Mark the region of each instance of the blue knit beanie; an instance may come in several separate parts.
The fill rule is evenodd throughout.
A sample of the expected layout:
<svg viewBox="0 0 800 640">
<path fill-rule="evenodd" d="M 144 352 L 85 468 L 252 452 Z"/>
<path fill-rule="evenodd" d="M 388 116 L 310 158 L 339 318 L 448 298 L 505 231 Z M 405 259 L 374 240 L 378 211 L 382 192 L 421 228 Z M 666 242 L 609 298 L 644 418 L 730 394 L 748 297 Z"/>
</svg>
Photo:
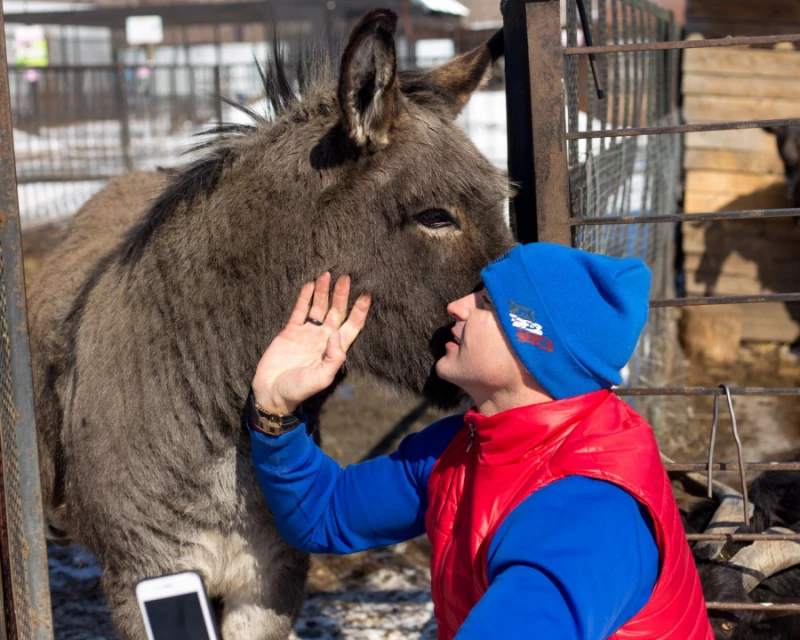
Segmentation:
<svg viewBox="0 0 800 640">
<path fill-rule="evenodd" d="M 617 385 L 621 382 L 620 371 L 632 355 L 647 318 L 651 273 L 644 262 L 635 258 L 613 258 L 549 243 L 518 245 L 483 269 L 482 278 L 503 328 L 517 355 L 535 380 L 555 399 L 562 399 Z"/>
</svg>

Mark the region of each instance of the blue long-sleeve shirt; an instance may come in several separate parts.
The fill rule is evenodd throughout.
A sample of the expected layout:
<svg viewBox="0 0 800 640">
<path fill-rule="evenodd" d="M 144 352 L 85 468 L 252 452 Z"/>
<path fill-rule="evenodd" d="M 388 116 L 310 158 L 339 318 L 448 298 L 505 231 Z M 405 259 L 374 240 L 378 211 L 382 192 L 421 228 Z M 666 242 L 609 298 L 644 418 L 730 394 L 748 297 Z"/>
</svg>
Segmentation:
<svg viewBox="0 0 800 640">
<path fill-rule="evenodd" d="M 611 483 L 576 476 L 559 480 L 533 493 L 510 513 L 491 540 L 488 558 L 489 588 L 458 631 L 457 640 L 519 639 L 599 640 L 607 638 L 639 611 L 650 597 L 658 575 L 658 553 L 648 512 L 629 494 Z M 438 421 L 421 432 L 407 436 L 393 454 L 343 468 L 314 444 L 302 426 L 277 438 L 251 431 L 252 456 L 262 488 L 282 536 L 292 545 L 310 553 L 348 553 L 407 540 L 424 533 L 428 478 L 434 464 L 464 422 L 460 414 Z"/>
</svg>

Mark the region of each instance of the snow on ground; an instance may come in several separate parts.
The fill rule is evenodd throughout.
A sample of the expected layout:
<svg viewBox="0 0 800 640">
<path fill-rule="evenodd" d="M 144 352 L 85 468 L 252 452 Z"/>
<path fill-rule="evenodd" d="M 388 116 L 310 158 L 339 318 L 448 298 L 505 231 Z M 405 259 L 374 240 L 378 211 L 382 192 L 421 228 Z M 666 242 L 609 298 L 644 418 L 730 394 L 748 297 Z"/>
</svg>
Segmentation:
<svg viewBox="0 0 800 640">
<path fill-rule="evenodd" d="M 310 581 L 310 590 L 290 640 L 338 639 L 359 640 L 435 640 L 436 632 L 427 571 L 417 566 L 410 566 L 403 556 L 405 544 L 359 554 L 348 577 L 339 583 L 338 589 L 314 590 L 315 574 L 330 573 L 323 558 L 315 558 Z M 55 640 L 117 640 L 99 584 L 101 572 L 92 555 L 81 547 L 62 548 L 51 545 L 48 550 L 55 633 Z"/>
</svg>

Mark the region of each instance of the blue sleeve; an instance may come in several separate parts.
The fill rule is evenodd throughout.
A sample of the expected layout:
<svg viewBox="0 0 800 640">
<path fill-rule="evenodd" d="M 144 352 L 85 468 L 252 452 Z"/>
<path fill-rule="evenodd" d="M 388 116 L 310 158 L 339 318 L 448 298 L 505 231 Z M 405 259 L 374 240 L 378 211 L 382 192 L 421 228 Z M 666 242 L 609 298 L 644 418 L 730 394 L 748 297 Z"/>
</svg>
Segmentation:
<svg viewBox="0 0 800 640">
<path fill-rule="evenodd" d="M 582 477 L 568 477 L 535 492 L 510 513 L 491 541 L 488 560 L 489 588 L 470 613 L 457 635 L 457 640 L 484 640 L 488 637 L 514 639 L 605 640 L 639 612 L 649 599 L 658 576 L 659 557 L 649 514 L 631 495 L 613 484 Z"/>
<path fill-rule="evenodd" d="M 296 548 L 313 553 L 349 553 L 374 547 L 392 544 L 424 534 L 428 476 L 434 464 L 464 422 L 462 416 L 452 416 L 434 423 L 421 432 L 406 437 L 394 453 L 342 469 L 336 461 L 323 453 L 307 434 L 304 425 L 278 437 L 272 437 L 250 430 L 252 458 L 260 485 L 282 536 Z"/>
</svg>

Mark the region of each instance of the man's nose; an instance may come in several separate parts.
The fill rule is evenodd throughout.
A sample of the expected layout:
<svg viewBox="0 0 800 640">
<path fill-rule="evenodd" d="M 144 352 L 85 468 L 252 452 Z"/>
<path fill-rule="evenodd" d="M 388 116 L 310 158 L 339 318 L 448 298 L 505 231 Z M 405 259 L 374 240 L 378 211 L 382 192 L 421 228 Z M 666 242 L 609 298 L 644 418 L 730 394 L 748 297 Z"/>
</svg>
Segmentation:
<svg viewBox="0 0 800 640">
<path fill-rule="evenodd" d="M 469 308 L 474 305 L 470 305 L 470 301 L 474 295 L 472 294 L 450 302 L 447 307 L 447 311 L 449 315 L 457 320 L 463 321 L 466 320 L 469 314 Z"/>
</svg>

